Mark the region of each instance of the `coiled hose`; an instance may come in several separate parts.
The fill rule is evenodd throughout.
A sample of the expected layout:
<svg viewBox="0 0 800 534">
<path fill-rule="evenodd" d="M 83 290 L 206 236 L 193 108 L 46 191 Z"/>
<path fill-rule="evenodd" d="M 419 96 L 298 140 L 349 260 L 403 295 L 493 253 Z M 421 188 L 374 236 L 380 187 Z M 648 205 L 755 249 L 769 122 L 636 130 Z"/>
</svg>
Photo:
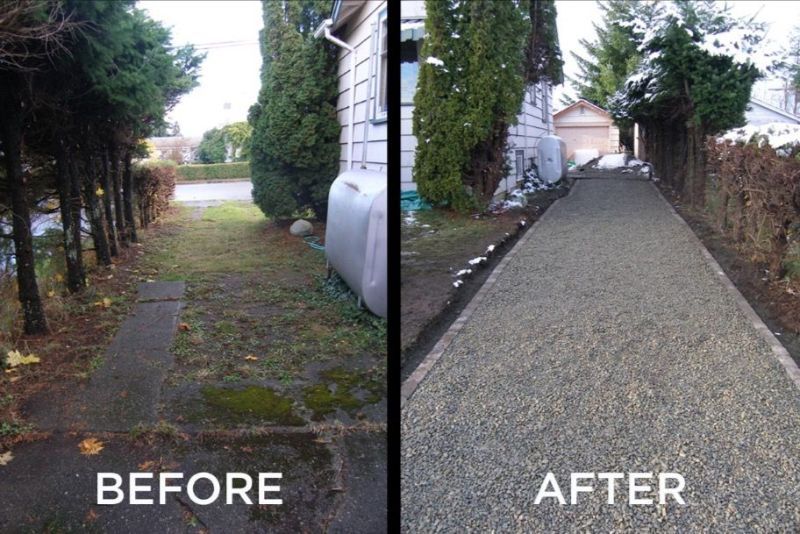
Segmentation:
<svg viewBox="0 0 800 534">
<path fill-rule="evenodd" d="M 313 249 L 325 252 L 325 247 L 319 243 L 320 238 L 312 235 L 313 236 L 308 236 L 304 237 L 304 241 Z"/>
</svg>

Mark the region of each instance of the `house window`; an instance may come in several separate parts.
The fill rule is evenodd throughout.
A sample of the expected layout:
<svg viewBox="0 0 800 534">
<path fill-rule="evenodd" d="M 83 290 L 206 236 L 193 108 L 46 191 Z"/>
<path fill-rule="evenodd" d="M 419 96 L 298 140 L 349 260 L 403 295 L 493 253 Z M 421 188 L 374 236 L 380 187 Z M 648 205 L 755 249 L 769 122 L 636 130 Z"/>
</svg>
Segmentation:
<svg viewBox="0 0 800 534">
<path fill-rule="evenodd" d="M 580 106 L 579 109 L 579 114 L 581 115 L 585 115 L 585 108 L 582 106 Z"/>
<path fill-rule="evenodd" d="M 387 33 L 388 29 L 387 20 L 387 13 L 385 9 L 379 16 L 378 31 L 378 53 L 377 92 L 376 107 L 373 119 L 382 120 L 386 118 L 388 108 L 387 97 L 388 54 L 388 38 Z"/>
<path fill-rule="evenodd" d="M 516 180 L 520 182 L 523 178 L 524 168 L 524 150 L 515 150 L 516 165 Z"/>
<path fill-rule="evenodd" d="M 534 86 L 530 86 L 529 88 L 530 100 L 531 103 L 535 108 L 536 104 L 536 87 Z"/>
<path fill-rule="evenodd" d="M 419 70 L 419 57 L 423 41 L 421 40 L 409 40 L 401 42 L 400 47 L 400 76 L 401 80 L 400 91 L 401 104 L 412 104 L 416 90 Z"/>
</svg>

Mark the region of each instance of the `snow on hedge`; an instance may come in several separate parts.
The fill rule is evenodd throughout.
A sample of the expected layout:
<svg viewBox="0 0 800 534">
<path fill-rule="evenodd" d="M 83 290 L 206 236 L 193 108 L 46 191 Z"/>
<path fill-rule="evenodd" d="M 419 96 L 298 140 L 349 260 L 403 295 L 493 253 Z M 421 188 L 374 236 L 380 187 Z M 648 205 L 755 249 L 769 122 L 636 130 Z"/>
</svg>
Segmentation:
<svg viewBox="0 0 800 534">
<path fill-rule="evenodd" d="M 774 122 L 762 125 L 747 125 L 743 127 L 730 130 L 716 139 L 719 143 L 729 140 L 734 142 L 747 143 L 754 142 L 760 147 L 769 144 L 772 148 L 777 149 L 790 146 L 800 145 L 800 125 L 789 123 Z"/>
</svg>

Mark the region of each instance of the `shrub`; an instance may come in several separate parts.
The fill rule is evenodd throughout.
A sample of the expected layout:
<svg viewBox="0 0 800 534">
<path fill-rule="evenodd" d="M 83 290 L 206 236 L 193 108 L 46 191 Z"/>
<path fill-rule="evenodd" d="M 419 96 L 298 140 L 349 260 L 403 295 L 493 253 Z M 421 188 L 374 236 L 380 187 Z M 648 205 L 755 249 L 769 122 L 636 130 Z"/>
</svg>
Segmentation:
<svg viewBox="0 0 800 534">
<path fill-rule="evenodd" d="M 180 181 L 224 180 L 232 180 L 250 178 L 250 166 L 249 162 L 237 162 L 235 163 L 205 164 L 191 165 L 182 165 L 177 168 L 177 176 Z"/>
<path fill-rule="evenodd" d="M 294 212 L 312 208 L 317 217 L 324 220 L 326 215 L 328 191 L 338 172 L 340 152 L 339 138 L 341 128 L 337 119 L 336 105 L 338 96 L 337 61 L 338 50 L 327 40 L 314 38 L 313 31 L 327 17 L 330 6 L 325 2 L 310 0 L 291 2 L 275 2 L 267 0 L 262 2 L 264 18 L 261 48 L 264 59 L 261 89 L 257 103 L 251 107 L 248 119 L 253 128 L 250 150 L 254 201 L 268 217 L 289 218 Z"/>
<path fill-rule="evenodd" d="M 760 146 L 754 143 L 735 144 L 730 141 L 719 142 L 713 137 L 708 139 L 706 146 L 708 169 L 718 196 L 715 217 L 719 229 L 732 237 L 734 241 L 765 259 L 769 263 L 770 276 L 774 279 L 782 278 L 786 271 L 786 258 L 789 248 L 800 232 L 800 147 L 785 148 L 779 153 L 767 144 Z"/>
<path fill-rule="evenodd" d="M 176 178 L 176 165 L 170 161 L 158 161 L 138 164 L 133 168 L 133 179 L 136 190 L 140 221 L 142 227 L 147 227 L 149 223 L 153 221 L 168 207 L 170 198 L 174 195 Z"/>
</svg>

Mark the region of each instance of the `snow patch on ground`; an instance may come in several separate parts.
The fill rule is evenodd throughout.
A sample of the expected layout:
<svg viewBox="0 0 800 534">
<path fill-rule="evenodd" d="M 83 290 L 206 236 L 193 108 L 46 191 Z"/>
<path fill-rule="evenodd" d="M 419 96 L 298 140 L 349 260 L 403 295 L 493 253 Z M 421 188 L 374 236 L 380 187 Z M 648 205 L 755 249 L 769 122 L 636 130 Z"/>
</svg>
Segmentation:
<svg viewBox="0 0 800 534">
<path fill-rule="evenodd" d="M 716 138 L 718 143 L 728 140 L 739 143 L 745 143 L 754 142 L 760 147 L 768 144 L 779 152 L 780 155 L 789 155 L 786 151 L 777 150 L 786 147 L 800 145 L 800 125 L 789 123 L 774 122 L 758 126 L 754 125 L 747 125 L 743 127 L 730 130 L 720 137 Z"/>
<path fill-rule="evenodd" d="M 594 167 L 600 169 L 612 169 L 627 166 L 625 161 L 626 155 L 623 153 L 619 154 L 610 154 L 602 156 L 598 162 L 596 163 Z"/>
<path fill-rule="evenodd" d="M 467 262 L 471 265 L 477 265 L 482 263 L 486 261 L 487 259 L 486 257 L 482 256 L 471 259 Z"/>
<path fill-rule="evenodd" d="M 595 149 L 575 149 L 574 159 L 576 166 L 581 166 L 596 158 L 600 156 L 599 150 Z"/>
<path fill-rule="evenodd" d="M 463 269 L 459 271 L 456 274 L 457 277 L 460 277 L 471 274 L 473 270 L 469 269 Z"/>
</svg>

